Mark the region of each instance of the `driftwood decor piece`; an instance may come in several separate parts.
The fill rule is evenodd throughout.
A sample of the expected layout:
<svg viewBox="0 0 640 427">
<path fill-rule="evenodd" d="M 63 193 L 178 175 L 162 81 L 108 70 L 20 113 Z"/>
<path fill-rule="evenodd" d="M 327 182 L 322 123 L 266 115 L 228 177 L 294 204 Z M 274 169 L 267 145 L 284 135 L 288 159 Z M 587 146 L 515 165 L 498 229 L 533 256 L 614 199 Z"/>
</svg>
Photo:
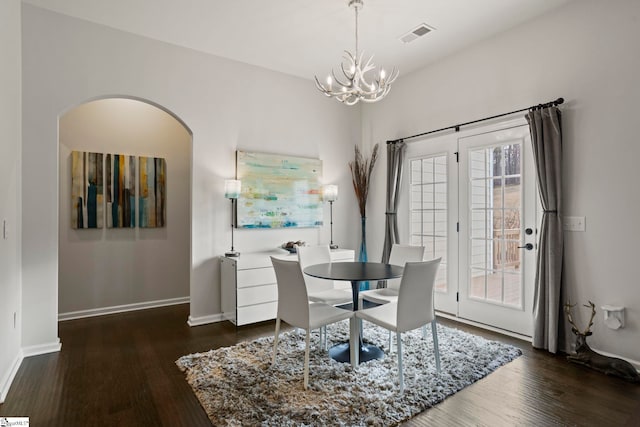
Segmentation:
<svg viewBox="0 0 640 427">
<path fill-rule="evenodd" d="M 606 374 L 616 376 L 628 381 L 636 383 L 640 383 L 640 376 L 635 368 L 627 361 L 617 358 L 602 355 L 592 350 L 586 342 L 586 338 L 592 334 L 591 329 L 596 312 L 594 303 L 590 301 L 583 306 L 591 309 L 591 316 L 589 320 L 588 326 L 581 332 L 573 321 L 571 310 L 575 305 L 567 302 L 564 306 L 564 310 L 572 327 L 572 331 L 576 336 L 576 342 L 575 347 L 576 353 L 568 356 L 568 360 L 575 363 L 581 364 Z"/>
</svg>

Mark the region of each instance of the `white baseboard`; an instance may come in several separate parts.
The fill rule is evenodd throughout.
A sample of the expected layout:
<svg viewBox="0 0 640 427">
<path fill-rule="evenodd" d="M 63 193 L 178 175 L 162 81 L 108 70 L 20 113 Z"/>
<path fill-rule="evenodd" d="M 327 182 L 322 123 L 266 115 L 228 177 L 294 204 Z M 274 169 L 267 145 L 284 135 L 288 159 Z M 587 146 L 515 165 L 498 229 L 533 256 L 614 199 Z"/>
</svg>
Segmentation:
<svg viewBox="0 0 640 427">
<path fill-rule="evenodd" d="M 1 377 L 0 384 L 0 404 L 4 403 L 11 385 L 23 360 L 23 355 L 21 349 L 16 356 L 12 364 L 7 372 Z"/>
<path fill-rule="evenodd" d="M 520 334 L 510 331 L 494 327 L 481 323 L 472 321 L 467 319 L 461 318 L 451 314 L 438 311 L 436 311 L 437 316 L 452 320 L 494 332 L 529 342 L 532 342 L 532 337 Z"/>
<path fill-rule="evenodd" d="M 60 338 L 56 338 L 56 342 L 31 346 L 20 349 L 9 370 L 0 380 L 0 404 L 4 402 L 8 393 L 10 387 L 24 358 L 34 356 L 55 352 L 59 352 L 61 348 Z"/>
<path fill-rule="evenodd" d="M 635 360 L 623 357 L 619 355 L 603 351 L 592 347 L 592 350 L 604 356 L 618 358 L 624 360 L 628 362 L 640 373 L 640 361 Z"/>
<path fill-rule="evenodd" d="M 225 320 L 224 316 L 221 312 L 219 314 L 203 316 L 198 317 L 190 316 L 187 322 L 189 326 L 193 327 L 207 324 L 219 322 Z"/>
<path fill-rule="evenodd" d="M 441 317 L 478 327 L 484 329 L 499 333 L 516 338 L 521 339 L 528 342 L 532 342 L 532 338 L 497 328 L 458 317 L 454 315 L 442 312 L 437 312 L 437 315 Z M 592 350 L 604 356 L 618 358 L 629 362 L 640 374 L 640 361 L 626 358 L 616 354 L 603 351 L 592 347 Z M 568 355 L 570 351 L 565 350 Z"/>
<path fill-rule="evenodd" d="M 55 352 L 59 352 L 62 346 L 59 338 L 57 337 L 55 342 L 31 346 L 22 348 L 22 355 L 24 358 L 34 356 Z"/>
<path fill-rule="evenodd" d="M 92 309 L 75 311 L 64 313 L 59 313 L 58 317 L 58 321 L 64 321 L 83 318 L 106 315 L 126 312 L 154 308 L 175 305 L 189 303 L 191 298 L 187 296 L 188 297 L 184 297 L 153 301 L 115 306 Z"/>
</svg>

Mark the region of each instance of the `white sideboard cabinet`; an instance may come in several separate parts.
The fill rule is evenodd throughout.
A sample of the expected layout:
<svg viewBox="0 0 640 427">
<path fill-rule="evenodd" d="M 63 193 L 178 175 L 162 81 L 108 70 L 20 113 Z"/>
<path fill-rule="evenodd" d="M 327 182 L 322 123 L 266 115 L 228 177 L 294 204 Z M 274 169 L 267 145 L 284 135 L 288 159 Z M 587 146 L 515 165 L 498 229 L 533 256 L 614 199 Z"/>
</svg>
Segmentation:
<svg viewBox="0 0 640 427">
<path fill-rule="evenodd" d="M 275 274 L 270 257 L 274 256 L 286 260 L 297 260 L 297 255 L 285 253 L 281 250 L 260 252 L 244 253 L 237 257 L 221 257 L 221 298 L 223 317 L 238 326 L 272 319 L 276 317 L 278 295 Z M 355 251 L 350 249 L 336 249 L 331 251 L 332 262 L 354 261 Z M 350 289 L 350 284 L 344 283 L 345 287 Z"/>
</svg>

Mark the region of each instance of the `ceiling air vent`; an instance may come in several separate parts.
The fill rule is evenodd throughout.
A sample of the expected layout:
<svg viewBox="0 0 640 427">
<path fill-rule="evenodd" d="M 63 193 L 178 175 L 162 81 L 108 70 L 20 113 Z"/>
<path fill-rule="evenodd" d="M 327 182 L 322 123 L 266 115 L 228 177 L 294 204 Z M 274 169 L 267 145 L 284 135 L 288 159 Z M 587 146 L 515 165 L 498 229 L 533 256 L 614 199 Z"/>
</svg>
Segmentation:
<svg viewBox="0 0 640 427">
<path fill-rule="evenodd" d="M 423 23 L 421 24 L 404 35 L 399 38 L 404 43 L 408 43 L 413 41 L 420 37 L 425 35 L 434 30 L 434 28 L 429 26 Z"/>
</svg>

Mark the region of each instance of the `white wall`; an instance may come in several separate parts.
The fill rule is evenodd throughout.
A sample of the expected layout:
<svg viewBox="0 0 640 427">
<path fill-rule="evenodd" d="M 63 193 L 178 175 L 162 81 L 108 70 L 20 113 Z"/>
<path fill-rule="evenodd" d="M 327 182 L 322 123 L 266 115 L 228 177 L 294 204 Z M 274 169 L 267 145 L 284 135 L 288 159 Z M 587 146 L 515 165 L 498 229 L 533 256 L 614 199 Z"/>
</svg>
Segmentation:
<svg viewBox="0 0 640 427">
<path fill-rule="evenodd" d="M 21 65 L 20 0 L 9 0 L 0 2 L 0 60 L 2 64 L 0 68 L 0 133 L 2 140 L 0 144 L 0 404 L 4 401 L 6 394 L 20 362 L 20 320 L 21 316 L 20 303 L 20 188 L 21 100 Z M 6 239 L 3 233 L 3 220 L 6 220 Z"/>
<path fill-rule="evenodd" d="M 117 98 L 97 100 L 79 106 L 61 116 L 59 128 L 60 157 L 59 228 L 59 313 L 83 312 L 116 306 L 189 297 L 190 247 L 190 186 L 191 134 L 181 123 L 169 114 L 155 106 L 137 100 Z M 73 150 L 165 158 L 167 168 L 167 221 L 165 228 L 132 228 L 72 229 L 71 224 L 71 154 Z"/>
<path fill-rule="evenodd" d="M 112 95 L 127 95 L 146 99 L 163 106 L 183 120 L 193 133 L 191 215 L 191 317 L 195 319 L 220 314 L 220 292 L 218 256 L 228 250 L 231 236 L 228 200 L 223 198 L 223 181 L 235 174 L 235 149 L 321 158 L 324 163 L 324 181 L 340 185 L 342 195 L 347 195 L 351 185 L 347 161 L 352 158 L 353 144 L 359 140 L 359 110 L 345 107 L 319 95 L 311 82 L 129 34 L 50 12 L 25 4 L 23 8 L 23 194 L 23 290 L 24 305 L 23 345 L 54 348 L 57 341 L 58 243 L 58 116 L 89 99 Z M 328 225 L 321 229 L 254 231 L 242 230 L 236 233 L 238 250 L 242 252 L 274 247 L 287 240 L 304 240 L 311 243 L 329 241 L 329 229 Z M 334 240 L 342 247 L 354 247 L 358 239 L 356 202 L 353 198 L 341 197 L 335 206 Z"/>
<path fill-rule="evenodd" d="M 640 297 L 638 292 L 637 239 L 640 234 L 640 223 L 636 219 L 640 204 L 638 160 L 640 156 L 636 125 L 640 95 L 640 56 L 636 45 L 640 37 L 640 3 L 636 0 L 582 0 L 572 2 L 540 18 L 471 47 L 434 65 L 401 78 L 384 102 L 366 107 L 363 112 L 363 138 L 369 143 L 397 138 L 509 111 L 562 97 L 567 101 L 563 107 L 565 215 L 586 215 L 586 233 L 566 232 L 565 263 L 566 286 L 570 300 L 582 304 L 591 299 L 599 309 L 589 342 L 594 348 L 638 361 L 640 356 Z M 604 327 L 600 305 L 617 304 L 626 306 L 627 326 L 614 332 Z M 384 187 L 379 185 L 372 197 L 371 221 L 378 225 L 384 222 Z M 370 234 L 370 252 L 381 252 L 382 235 Z M 586 327 L 587 310 L 576 315 L 576 321 Z M 378 181 L 382 182 L 384 171 L 377 169 Z"/>
</svg>

